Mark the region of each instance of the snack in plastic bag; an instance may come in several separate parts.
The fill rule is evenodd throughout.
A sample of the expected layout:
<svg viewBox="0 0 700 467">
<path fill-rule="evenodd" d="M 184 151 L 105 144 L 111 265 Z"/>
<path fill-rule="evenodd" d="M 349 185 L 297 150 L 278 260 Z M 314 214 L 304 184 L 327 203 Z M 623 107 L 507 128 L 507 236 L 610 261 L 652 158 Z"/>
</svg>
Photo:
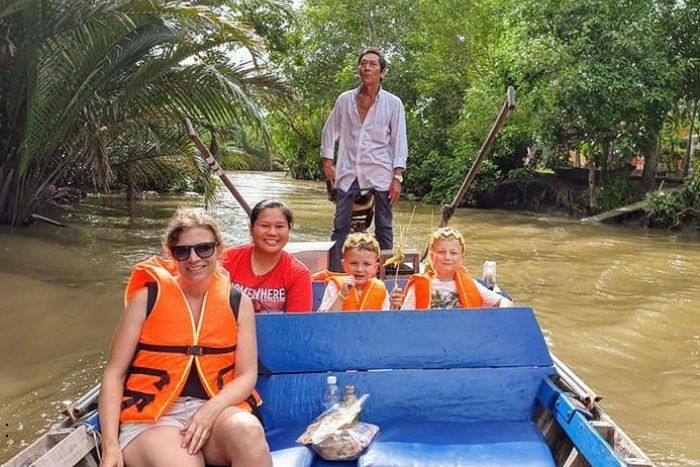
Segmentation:
<svg viewBox="0 0 700 467">
<path fill-rule="evenodd" d="M 349 406 L 336 406 L 324 412 L 311 423 L 296 441 L 311 446 L 324 460 L 352 460 L 357 458 L 368 446 L 379 431 L 379 427 L 371 424 L 355 422 L 369 395 L 365 394 Z"/>
<path fill-rule="evenodd" d="M 361 422 L 357 422 L 348 427 L 342 428 L 336 431 L 322 440 L 318 443 L 311 444 L 312 449 L 320 455 L 323 459 L 331 461 L 350 460 L 357 459 L 369 445 L 379 431 L 379 427 L 377 425 Z"/>
</svg>

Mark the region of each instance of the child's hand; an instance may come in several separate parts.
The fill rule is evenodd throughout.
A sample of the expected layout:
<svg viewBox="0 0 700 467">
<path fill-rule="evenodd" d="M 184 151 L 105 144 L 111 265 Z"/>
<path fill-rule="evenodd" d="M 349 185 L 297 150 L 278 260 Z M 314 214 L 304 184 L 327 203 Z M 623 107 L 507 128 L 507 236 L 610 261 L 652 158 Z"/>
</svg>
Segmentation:
<svg viewBox="0 0 700 467">
<path fill-rule="evenodd" d="M 349 292 L 349 289 L 354 286 L 354 277 L 352 276 L 348 276 L 343 279 L 343 283 L 340 292 L 343 295 L 347 296 Z"/>
<path fill-rule="evenodd" d="M 390 310 L 397 310 L 401 307 L 403 299 L 403 292 L 402 288 L 395 286 L 392 290 L 390 294 Z"/>
</svg>

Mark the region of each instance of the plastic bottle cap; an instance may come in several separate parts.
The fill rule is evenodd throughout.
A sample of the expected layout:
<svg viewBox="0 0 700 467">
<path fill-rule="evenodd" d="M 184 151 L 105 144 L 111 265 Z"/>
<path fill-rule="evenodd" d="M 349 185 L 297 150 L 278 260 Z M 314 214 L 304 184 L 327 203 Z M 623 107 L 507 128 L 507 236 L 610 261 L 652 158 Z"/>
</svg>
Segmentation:
<svg viewBox="0 0 700 467">
<path fill-rule="evenodd" d="M 337 380 L 336 376 L 328 376 L 327 379 L 327 384 L 337 384 Z"/>
</svg>

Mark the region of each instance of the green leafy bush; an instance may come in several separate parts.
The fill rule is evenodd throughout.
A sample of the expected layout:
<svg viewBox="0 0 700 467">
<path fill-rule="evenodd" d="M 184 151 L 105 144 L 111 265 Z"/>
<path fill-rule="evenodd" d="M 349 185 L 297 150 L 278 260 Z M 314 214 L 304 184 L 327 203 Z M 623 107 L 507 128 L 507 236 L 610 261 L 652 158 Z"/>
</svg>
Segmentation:
<svg viewBox="0 0 700 467">
<path fill-rule="evenodd" d="M 597 199 L 600 210 L 605 211 L 627 205 L 640 200 L 644 190 L 640 183 L 630 179 L 626 174 L 621 173 L 612 177 L 603 185 L 597 188 Z"/>
<path fill-rule="evenodd" d="M 670 229 L 678 227 L 681 223 L 682 212 L 684 211 L 682 203 L 675 194 L 663 192 L 651 192 L 646 195 L 645 199 L 647 203 L 645 210 L 646 218 L 645 222 L 647 226 Z"/>
<path fill-rule="evenodd" d="M 510 181 L 515 181 L 528 182 L 533 181 L 535 177 L 533 172 L 527 168 L 519 167 L 521 168 L 516 168 L 509 171 L 507 179 Z"/>
<path fill-rule="evenodd" d="M 700 217 L 700 176 L 696 176 L 691 179 L 678 191 L 674 193 L 662 192 L 652 192 L 647 194 L 645 199 L 647 203 L 645 210 L 646 217 L 645 222 L 647 226 L 670 229 L 675 229 Z"/>
</svg>

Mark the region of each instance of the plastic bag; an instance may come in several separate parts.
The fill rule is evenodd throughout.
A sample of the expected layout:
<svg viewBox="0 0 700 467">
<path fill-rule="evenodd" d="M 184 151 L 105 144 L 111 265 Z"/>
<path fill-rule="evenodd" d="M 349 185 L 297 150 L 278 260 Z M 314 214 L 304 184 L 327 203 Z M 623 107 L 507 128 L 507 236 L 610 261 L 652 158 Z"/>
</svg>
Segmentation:
<svg viewBox="0 0 700 467">
<path fill-rule="evenodd" d="M 355 460 L 367 448 L 379 431 L 379 427 L 372 424 L 355 422 L 369 395 L 365 394 L 348 407 L 340 406 L 332 408 L 324 412 L 311 423 L 296 441 L 311 446 L 324 460 Z"/>
<path fill-rule="evenodd" d="M 377 425 L 361 422 L 357 422 L 350 426 L 337 430 L 316 444 L 311 444 L 312 449 L 320 455 L 323 459 L 331 461 L 350 460 L 357 459 L 369 445 L 379 431 L 379 427 Z"/>
</svg>

